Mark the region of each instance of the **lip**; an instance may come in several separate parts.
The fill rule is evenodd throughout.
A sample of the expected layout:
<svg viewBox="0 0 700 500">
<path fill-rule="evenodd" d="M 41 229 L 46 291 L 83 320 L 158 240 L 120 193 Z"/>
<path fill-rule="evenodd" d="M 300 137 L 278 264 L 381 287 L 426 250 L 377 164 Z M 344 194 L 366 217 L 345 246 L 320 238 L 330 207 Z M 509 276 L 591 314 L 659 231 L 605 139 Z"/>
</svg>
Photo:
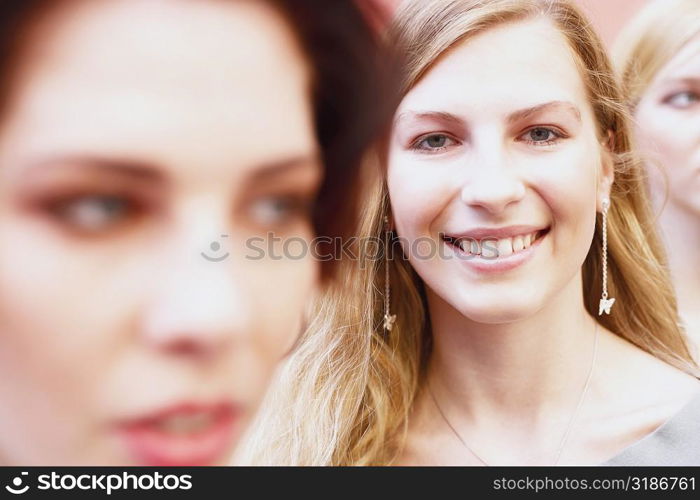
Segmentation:
<svg viewBox="0 0 700 500">
<path fill-rule="evenodd" d="M 487 238 L 493 238 L 497 239 L 508 238 L 533 233 L 547 229 L 550 226 L 518 225 L 500 227 L 478 227 L 462 232 L 451 233 L 447 231 L 445 234 L 456 239 L 465 238 L 463 239 L 471 238 L 469 239 L 481 240 Z"/>
<path fill-rule="evenodd" d="M 465 252 L 455 246 L 444 240 L 443 242 L 457 252 L 465 257 L 460 259 L 464 265 L 477 272 L 485 274 L 492 273 L 501 273 L 515 269 L 521 266 L 533 258 L 536 250 L 549 235 L 550 231 L 548 227 L 538 229 L 536 226 L 510 226 L 502 229 L 501 238 L 510 237 L 528 233 L 529 227 L 534 231 L 538 231 L 546 230 L 546 232 L 531 244 L 529 248 L 514 253 L 504 257 L 500 257 L 493 259 L 485 259 L 480 256 L 476 256 Z M 526 228 L 526 232 L 515 232 L 508 235 L 504 231 L 511 231 L 515 228 L 519 229 Z M 470 234 L 481 234 L 482 228 L 477 231 L 474 231 Z M 460 236 L 463 238 L 469 238 L 480 239 L 474 236 Z M 497 239 L 493 232 L 487 234 Z M 481 240 L 490 237 L 488 236 L 481 236 Z"/>
<path fill-rule="evenodd" d="M 115 433 L 133 460 L 140 465 L 151 466 L 193 466 L 212 465 L 230 449 L 237 433 L 242 412 L 239 406 L 226 402 L 212 404 L 184 403 L 171 406 L 144 416 L 118 422 L 115 426 Z M 164 420 L 176 417 L 192 417 L 203 416 L 209 419 L 209 424 L 192 432 L 180 433 L 167 430 L 162 427 Z"/>
</svg>

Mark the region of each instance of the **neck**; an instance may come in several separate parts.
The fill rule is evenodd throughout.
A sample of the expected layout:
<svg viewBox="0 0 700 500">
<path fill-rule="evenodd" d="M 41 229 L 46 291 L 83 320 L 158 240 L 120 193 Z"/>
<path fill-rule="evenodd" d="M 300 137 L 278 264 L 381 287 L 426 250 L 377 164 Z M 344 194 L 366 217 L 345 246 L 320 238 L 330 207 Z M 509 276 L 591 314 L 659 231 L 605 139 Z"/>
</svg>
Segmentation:
<svg viewBox="0 0 700 500">
<path fill-rule="evenodd" d="M 659 222 L 662 240 L 667 249 L 671 274 L 678 299 L 679 312 L 686 322 L 690 333 L 696 341 L 700 340 L 700 277 L 700 224 L 697 214 L 692 213 L 669 202 L 662 212 Z"/>
<path fill-rule="evenodd" d="M 440 399 L 446 400 L 445 405 L 475 421 L 510 418 L 533 423 L 545 416 L 570 410 L 572 401 L 578 399 L 589 372 L 595 331 L 595 321 L 585 310 L 582 295 L 582 283 L 579 276 L 537 313 L 525 319 L 503 324 L 482 324 L 473 322 L 433 293 L 428 292 L 433 341 L 433 348 L 428 371 L 431 386 Z"/>
</svg>

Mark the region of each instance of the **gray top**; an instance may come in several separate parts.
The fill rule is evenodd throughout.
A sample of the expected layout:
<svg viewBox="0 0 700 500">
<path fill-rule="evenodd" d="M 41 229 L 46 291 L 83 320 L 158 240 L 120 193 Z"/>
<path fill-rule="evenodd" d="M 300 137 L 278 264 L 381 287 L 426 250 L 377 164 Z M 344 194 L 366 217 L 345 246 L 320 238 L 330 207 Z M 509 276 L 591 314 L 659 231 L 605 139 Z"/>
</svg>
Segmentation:
<svg viewBox="0 0 700 500">
<path fill-rule="evenodd" d="M 700 466 L 700 392 L 674 415 L 655 430 L 638 441 L 627 447 L 619 454 L 600 465 L 631 466 Z"/>
</svg>

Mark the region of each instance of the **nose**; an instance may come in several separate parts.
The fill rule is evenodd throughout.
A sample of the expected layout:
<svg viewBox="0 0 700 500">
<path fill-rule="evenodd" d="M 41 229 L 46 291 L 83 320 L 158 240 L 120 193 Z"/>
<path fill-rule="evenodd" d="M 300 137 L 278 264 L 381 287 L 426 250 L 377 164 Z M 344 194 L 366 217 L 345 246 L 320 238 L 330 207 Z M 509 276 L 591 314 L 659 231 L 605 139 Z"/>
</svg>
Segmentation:
<svg viewBox="0 0 700 500">
<path fill-rule="evenodd" d="M 510 160 L 506 151 L 498 139 L 492 139 L 484 142 L 472 159 L 473 163 L 465 172 L 465 179 L 462 185 L 460 195 L 462 202 L 472 207 L 478 207 L 493 214 L 500 214 L 510 205 L 519 201 L 524 197 L 526 190 L 525 185 L 516 167 Z"/>
<path fill-rule="evenodd" d="M 217 353 L 221 353 L 249 328 L 250 315 L 245 298 L 234 277 L 222 276 L 210 276 L 203 272 L 192 272 L 192 270 L 179 270 L 176 277 L 169 281 L 150 308 L 143 326 L 143 336 L 148 345 L 155 349 L 165 353 L 201 358 L 210 358 Z"/>
<path fill-rule="evenodd" d="M 211 236 L 205 236 L 203 231 L 195 229 L 166 248 L 159 264 L 160 272 L 155 274 L 150 300 L 144 312 L 141 328 L 142 339 L 150 348 L 163 354 L 201 360 L 208 360 L 227 351 L 234 343 L 251 330 L 252 316 L 250 294 L 246 293 L 245 281 L 233 255 L 221 262 L 208 261 L 201 256 L 201 252 L 211 240 Z M 220 234 L 221 230 L 210 233 Z"/>
</svg>

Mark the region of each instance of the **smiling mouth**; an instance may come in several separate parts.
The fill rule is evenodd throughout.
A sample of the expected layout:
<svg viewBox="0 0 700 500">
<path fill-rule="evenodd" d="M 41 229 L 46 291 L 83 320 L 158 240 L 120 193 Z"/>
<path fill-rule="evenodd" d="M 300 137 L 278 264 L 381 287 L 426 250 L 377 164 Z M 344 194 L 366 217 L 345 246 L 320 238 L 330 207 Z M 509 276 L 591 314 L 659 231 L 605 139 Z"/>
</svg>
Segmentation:
<svg viewBox="0 0 700 500">
<path fill-rule="evenodd" d="M 441 235 L 442 240 L 447 244 L 451 246 L 457 251 L 464 254 L 474 256 L 479 256 L 485 259 L 489 259 L 504 258 L 527 250 L 538 242 L 548 234 L 550 227 L 524 234 L 516 235 L 509 237 L 486 237 L 479 239 L 467 237 L 456 237 L 445 234 Z"/>
</svg>

